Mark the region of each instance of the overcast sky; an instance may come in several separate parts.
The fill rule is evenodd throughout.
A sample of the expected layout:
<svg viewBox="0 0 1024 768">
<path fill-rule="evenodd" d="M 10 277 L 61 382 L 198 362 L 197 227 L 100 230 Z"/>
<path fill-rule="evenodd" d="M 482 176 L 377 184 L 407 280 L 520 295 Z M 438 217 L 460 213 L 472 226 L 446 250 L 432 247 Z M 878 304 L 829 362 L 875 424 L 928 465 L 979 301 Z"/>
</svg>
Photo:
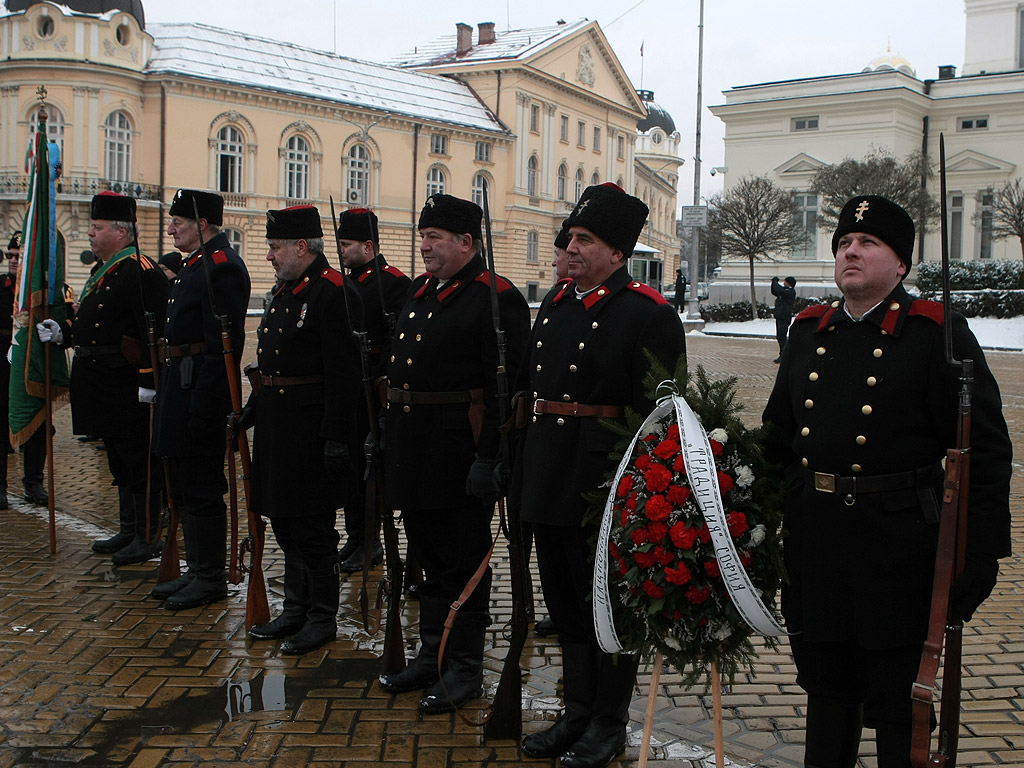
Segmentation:
<svg viewBox="0 0 1024 768">
<path fill-rule="evenodd" d="M 584 18 L 597 19 L 635 86 L 655 91 L 655 100 L 671 113 L 682 136 L 682 154 L 687 160 L 681 172 L 679 204 L 689 204 L 692 198 L 696 97 L 699 0 L 548 0 L 444 0 L 434 3 L 415 3 L 410 0 L 282 0 L 143 0 L 147 22 L 199 22 L 374 61 L 383 61 L 440 35 L 453 34 L 456 23 L 495 22 L 497 30 L 525 28 Z M 745 0 L 705 0 L 702 141 L 702 195 L 720 190 L 721 177 L 710 178 L 710 168 L 723 165 L 723 126 L 706 108 L 724 102 L 723 91 L 735 86 L 786 79 L 856 72 L 888 49 L 909 59 L 921 79 L 936 77 L 939 65 L 951 64 L 962 70 L 964 51 L 964 0 L 856 0 L 851 3 Z M 640 43 L 645 44 L 641 75 Z"/>
</svg>

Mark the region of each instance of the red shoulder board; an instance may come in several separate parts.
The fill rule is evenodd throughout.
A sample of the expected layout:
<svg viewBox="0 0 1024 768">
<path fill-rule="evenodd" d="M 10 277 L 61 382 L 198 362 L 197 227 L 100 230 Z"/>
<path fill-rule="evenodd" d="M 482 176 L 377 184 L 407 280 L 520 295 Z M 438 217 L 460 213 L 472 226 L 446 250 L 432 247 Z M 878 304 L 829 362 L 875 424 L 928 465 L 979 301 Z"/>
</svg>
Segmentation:
<svg viewBox="0 0 1024 768">
<path fill-rule="evenodd" d="M 558 304 L 564 297 L 568 288 L 572 281 L 572 279 L 567 277 L 557 282 L 555 286 L 561 288 L 552 300 L 552 304 Z"/>
<path fill-rule="evenodd" d="M 495 284 L 497 293 L 502 293 L 514 286 L 507 280 L 499 275 L 496 279 Z M 490 285 L 490 271 L 484 271 L 474 279 L 476 282 L 480 282 L 486 285 Z"/>
<path fill-rule="evenodd" d="M 448 284 L 436 295 L 439 302 L 443 302 L 457 290 L 462 284 L 460 280 L 455 279 Z"/>
<path fill-rule="evenodd" d="M 383 268 L 383 271 L 388 274 L 395 277 L 405 277 L 405 273 L 390 264 L 386 264 Z"/>
<path fill-rule="evenodd" d="M 9 273 L 3 276 L 3 283 L 4 287 L 13 287 L 14 283 L 13 277 Z"/>
<path fill-rule="evenodd" d="M 211 258 L 214 264 L 225 264 L 228 260 L 228 256 L 223 250 L 219 250 L 211 254 Z"/>
<path fill-rule="evenodd" d="M 431 285 L 432 277 L 431 273 L 424 273 L 416 279 L 424 281 L 414 294 L 414 298 L 418 299 L 425 295 Z"/>
<path fill-rule="evenodd" d="M 321 272 L 321 277 L 324 278 L 336 286 L 342 286 L 344 283 L 344 276 L 338 271 L 329 267 Z"/>
<path fill-rule="evenodd" d="M 937 324 L 942 325 L 944 318 L 944 310 L 943 306 L 940 302 L 917 299 L 913 301 L 908 312 L 909 316 L 923 316 L 931 320 Z"/>
<path fill-rule="evenodd" d="M 830 304 L 820 304 L 810 306 L 801 311 L 796 317 L 794 322 L 798 322 L 807 319 L 817 319 L 822 317 L 826 312 L 828 310 L 832 308 Z"/>
<path fill-rule="evenodd" d="M 652 300 L 657 304 L 667 304 L 667 301 L 662 294 L 655 289 L 645 284 L 638 281 L 631 281 L 626 285 L 629 289 L 646 297 Z"/>
</svg>

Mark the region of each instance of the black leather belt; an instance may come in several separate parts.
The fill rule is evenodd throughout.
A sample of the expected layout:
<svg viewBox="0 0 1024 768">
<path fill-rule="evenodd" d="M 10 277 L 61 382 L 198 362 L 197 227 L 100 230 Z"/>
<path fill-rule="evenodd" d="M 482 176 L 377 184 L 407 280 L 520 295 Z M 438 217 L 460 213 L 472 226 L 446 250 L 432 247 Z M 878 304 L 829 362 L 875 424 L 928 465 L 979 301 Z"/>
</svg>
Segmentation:
<svg viewBox="0 0 1024 768">
<path fill-rule="evenodd" d="M 301 385 L 321 383 L 325 380 L 323 375 L 293 376 L 265 375 L 260 375 L 261 382 L 264 386 L 271 387 Z"/>
<path fill-rule="evenodd" d="M 467 391 L 443 392 L 418 392 L 388 388 L 388 402 L 422 405 L 436 405 L 462 403 L 467 403 L 471 401 L 471 393 Z"/>
<path fill-rule="evenodd" d="M 78 346 L 74 347 L 74 355 L 76 358 L 99 357 L 110 356 L 115 355 L 122 356 L 122 349 L 120 345 L 94 345 L 88 347 Z"/>
<path fill-rule="evenodd" d="M 843 496 L 848 504 L 852 504 L 858 494 L 886 493 L 901 490 L 914 490 L 934 484 L 942 477 L 941 465 L 935 464 L 913 470 L 893 474 L 858 476 L 843 476 L 813 471 L 805 468 L 800 469 L 803 479 L 817 491 Z"/>
</svg>

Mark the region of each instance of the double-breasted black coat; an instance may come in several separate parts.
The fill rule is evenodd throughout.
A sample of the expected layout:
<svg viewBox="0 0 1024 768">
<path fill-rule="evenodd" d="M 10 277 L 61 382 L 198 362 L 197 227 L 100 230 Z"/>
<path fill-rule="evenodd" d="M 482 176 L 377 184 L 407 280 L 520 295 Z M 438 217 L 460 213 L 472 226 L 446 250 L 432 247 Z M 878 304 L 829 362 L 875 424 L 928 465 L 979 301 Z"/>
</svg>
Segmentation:
<svg viewBox="0 0 1024 768">
<path fill-rule="evenodd" d="M 370 369 L 374 380 L 385 374 L 387 363 L 390 356 L 391 336 L 387 315 L 391 314 L 396 321 L 399 312 L 407 300 L 411 281 L 402 271 L 387 263 L 383 255 L 378 254 L 375 259 L 351 271 L 352 281 L 362 300 L 364 315 L 364 329 L 367 333 L 370 346 Z"/>
</svg>

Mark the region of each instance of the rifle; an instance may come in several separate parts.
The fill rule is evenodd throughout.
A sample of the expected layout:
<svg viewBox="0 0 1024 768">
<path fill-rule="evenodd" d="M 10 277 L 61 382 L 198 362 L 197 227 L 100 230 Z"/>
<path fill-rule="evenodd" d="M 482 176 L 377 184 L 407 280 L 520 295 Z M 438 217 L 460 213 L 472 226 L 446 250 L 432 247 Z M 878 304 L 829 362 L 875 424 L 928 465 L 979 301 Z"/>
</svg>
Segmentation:
<svg viewBox="0 0 1024 768">
<path fill-rule="evenodd" d="M 252 553 L 251 563 L 247 566 L 242 557 L 241 569 L 249 573 L 245 620 L 247 629 L 271 621 L 265 579 L 262 569 L 262 560 L 265 543 L 265 522 L 255 514 L 252 503 L 251 476 L 251 460 L 245 430 L 234 429 L 243 475 L 243 485 L 246 499 L 248 535 L 239 549 L 240 556 L 247 549 Z M 230 336 L 230 322 L 226 316 L 217 314 L 211 276 L 210 257 L 202 232 L 197 202 L 193 196 L 193 209 L 199 241 L 212 315 L 220 321 L 223 353 L 233 413 L 229 415 L 229 425 L 236 423 L 242 409 L 240 386 Z M 233 455 L 229 444 L 227 452 Z"/>
<path fill-rule="evenodd" d="M 943 321 L 946 363 L 959 369 L 960 390 L 958 412 L 957 445 L 947 451 L 941 513 L 928 630 L 917 677 L 911 691 L 912 707 L 911 763 L 916 768 L 955 768 L 957 755 L 961 686 L 962 622 L 948 624 L 950 588 L 964 569 L 966 555 L 973 372 L 973 360 L 955 360 L 953 352 L 946 199 L 946 177 L 944 135 L 939 136 L 940 169 L 941 239 L 944 314 Z M 945 654 L 937 750 L 929 755 L 931 707 L 935 680 L 943 644 L 945 638 Z"/>
<path fill-rule="evenodd" d="M 504 661 L 497 689 L 489 711 L 483 718 L 485 738 L 510 739 L 520 740 L 522 733 L 522 679 L 520 661 L 527 637 L 527 628 L 531 603 L 529 583 L 523 543 L 523 533 L 518 509 L 515 504 L 506 505 L 499 497 L 500 526 L 508 542 L 512 599 L 512 612 L 509 636 L 509 648 Z M 500 428 L 500 457 L 499 468 L 502 493 L 507 493 L 511 476 L 513 455 L 512 434 L 508 422 L 511 410 L 504 332 L 501 327 L 496 281 L 495 261 L 488 201 L 488 190 L 486 183 L 483 190 L 483 210 L 487 241 L 486 252 L 488 263 L 492 318 L 496 338 L 498 359 L 497 378 L 497 403 Z"/>
</svg>

